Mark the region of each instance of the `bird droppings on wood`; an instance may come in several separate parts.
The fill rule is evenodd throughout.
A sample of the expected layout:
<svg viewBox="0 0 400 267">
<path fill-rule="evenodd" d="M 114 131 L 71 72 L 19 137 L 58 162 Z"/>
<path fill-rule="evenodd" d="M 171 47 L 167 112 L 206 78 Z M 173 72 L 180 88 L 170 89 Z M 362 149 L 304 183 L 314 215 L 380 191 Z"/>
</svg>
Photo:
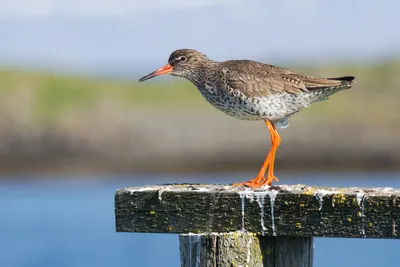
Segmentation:
<svg viewBox="0 0 400 267">
<path fill-rule="evenodd" d="M 356 198 L 358 205 L 361 209 L 361 211 L 359 213 L 359 217 L 361 217 L 362 223 L 361 230 L 361 234 L 362 232 L 363 237 L 365 237 L 365 220 L 364 211 L 365 207 L 364 206 L 365 192 L 361 190 L 356 194 Z"/>
<path fill-rule="evenodd" d="M 268 229 L 265 226 L 264 218 L 265 216 L 264 214 L 265 198 L 268 194 L 270 200 L 271 220 L 271 225 L 273 233 L 274 236 L 275 234 L 274 213 L 274 204 L 276 196 L 279 192 L 276 190 L 268 190 L 260 192 L 249 191 L 245 191 L 243 200 L 242 201 L 242 219 L 244 219 L 244 212 L 245 208 L 244 203 L 244 199 L 247 198 L 252 202 L 254 201 L 254 198 L 258 204 L 260 208 L 260 215 L 261 231 L 261 235 L 265 235 L 265 231 Z M 239 193 L 242 199 L 242 197 L 243 193 Z"/>
<path fill-rule="evenodd" d="M 241 209 L 242 225 L 242 229 L 240 230 L 244 231 L 245 229 L 245 194 L 243 192 L 239 192 L 239 194 L 241 201 Z M 231 223 L 232 224 L 233 224 L 232 220 Z"/>
<path fill-rule="evenodd" d="M 227 233 L 238 231 L 246 232 L 269 236 L 305 236 L 391 238 L 399 238 L 400 204 L 397 200 L 400 196 L 400 190 L 389 188 L 322 188 L 303 185 L 286 185 L 257 189 L 224 185 L 215 185 L 171 184 L 166 185 L 127 188 L 116 191 L 115 199 L 116 229 L 120 232 L 191 233 L 199 234 L 216 232 Z M 163 196 L 160 198 L 160 190 Z"/>
<path fill-rule="evenodd" d="M 273 191 L 269 194 L 270 198 L 271 217 L 271 222 L 272 232 L 273 236 L 276 236 L 275 225 L 274 209 L 276 196 L 277 196 L 278 192 L 277 190 L 271 190 Z"/>
<path fill-rule="evenodd" d="M 324 201 L 324 197 L 329 194 L 332 194 L 337 193 L 330 190 L 322 189 L 320 190 L 316 190 L 313 192 L 313 196 L 319 201 L 319 210 L 321 213 L 321 219 L 322 217 L 322 209 Z"/>
</svg>

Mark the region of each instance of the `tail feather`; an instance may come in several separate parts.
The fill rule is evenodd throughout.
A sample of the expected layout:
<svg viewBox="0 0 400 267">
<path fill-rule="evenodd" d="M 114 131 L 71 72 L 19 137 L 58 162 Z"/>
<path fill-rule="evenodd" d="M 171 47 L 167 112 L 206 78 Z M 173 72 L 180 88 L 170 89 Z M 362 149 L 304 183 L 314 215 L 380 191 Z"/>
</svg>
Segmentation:
<svg viewBox="0 0 400 267">
<path fill-rule="evenodd" d="M 332 88 L 340 88 L 344 89 L 349 88 L 353 85 L 354 81 L 355 78 L 351 76 L 345 76 L 343 77 L 329 78 L 325 78 L 307 77 L 303 78 L 303 81 L 307 89 L 310 90 L 320 89 L 327 88 L 325 89 Z"/>
<path fill-rule="evenodd" d="M 346 82 L 351 82 L 356 78 L 352 76 L 342 76 L 344 77 L 329 78 L 326 79 L 330 80 L 334 80 Z"/>
<path fill-rule="evenodd" d="M 302 79 L 307 89 L 310 94 L 310 99 L 312 99 L 312 102 L 327 100 L 331 95 L 339 91 L 348 89 L 352 87 L 354 83 L 354 77 L 348 76 L 332 78 L 323 78 L 307 77 Z"/>
</svg>

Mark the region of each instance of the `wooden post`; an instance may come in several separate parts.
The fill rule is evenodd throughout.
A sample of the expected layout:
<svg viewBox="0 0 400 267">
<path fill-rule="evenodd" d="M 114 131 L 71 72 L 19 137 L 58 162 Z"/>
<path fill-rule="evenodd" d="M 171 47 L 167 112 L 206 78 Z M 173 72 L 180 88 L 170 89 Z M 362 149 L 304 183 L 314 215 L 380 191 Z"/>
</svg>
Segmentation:
<svg viewBox="0 0 400 267">
<path fill-rule="evenodd" d="M 399 238 L 400 210 L 400 190 L 389 188 L 368 189 L 364 188 L 321 188 L 302 185 L 271 187 L 263 189 L 254 189 L 221 185 L 177 185 L 168 185 L 128 188 L 117 191 L 115 197 L 116 228 L 118 232 L 172 233 L 180 234 L 181 267 L 260 267 L 264 266 L 287 267 L 311 267 L 313 260 L 313 237 L 369 238 Z"/>
<path fill-rule="evenodd" d="M 227 267 L 238 266 L 261 267 L 265 266 L 284 267 L 311 267 L 313 262 L 313 237 L 280 237 L 258 236 L 250 233 L 242 232 L 232 232 L 234 233 L 222 234 L 180 234 L 181 267 Z"/>
</svg>

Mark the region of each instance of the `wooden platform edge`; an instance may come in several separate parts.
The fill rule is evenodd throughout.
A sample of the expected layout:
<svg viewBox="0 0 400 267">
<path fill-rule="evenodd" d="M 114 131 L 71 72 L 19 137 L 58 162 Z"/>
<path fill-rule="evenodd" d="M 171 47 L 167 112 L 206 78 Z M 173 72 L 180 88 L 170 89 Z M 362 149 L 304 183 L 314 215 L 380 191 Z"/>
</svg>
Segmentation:
<svg viewBox="0 0 400 267">
<path fill-rule="evenodd" d="M 254 190 L 254 189 L 224 185 L 186 184 L 173 184 L 128 188 L 117 190 L 115 198 L 116 231 L 123 232 L 169 233 L 179 234 L 198 233 L 229 233 L 239 231 L 246 231 L 257 235 L 274 236 L 368 238 L 399 238 L 400 212 L 400 190 L 391 188 L 338 188 L 318 187 L 303 185 L 283 185 Z"/>
</svg>

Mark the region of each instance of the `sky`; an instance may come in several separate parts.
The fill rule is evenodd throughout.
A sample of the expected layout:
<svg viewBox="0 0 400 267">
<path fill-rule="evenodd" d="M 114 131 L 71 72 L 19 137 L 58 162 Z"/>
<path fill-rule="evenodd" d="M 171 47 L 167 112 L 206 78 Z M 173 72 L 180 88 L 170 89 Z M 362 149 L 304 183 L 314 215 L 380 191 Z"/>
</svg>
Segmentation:
<svg viewBox="0 0 400 267">
<path fill-rule="evenodd" d="M 400 2 L 396 0 L 355 0 L 351 1 L 341 0 L 332 1 L 312 0 L 246 0 L 191 0 L 148 0 L 144 1 L 132 0 L 0 0 L 0 66 L 36 66 L 50 69 L 127 71 L 163 65 L 173 50 L 180 48 L 192 48 L 200 50 L 213 59 L 218 60 L 246 58 L 271 63 L 286 61 L 300 62 L 306 66 L 308 61 L 328 62 L 343 61 L 356 62 L 362 60 L 398 57 L 400 53 L 400 37 L 398 33 Z"/>
</svg>

